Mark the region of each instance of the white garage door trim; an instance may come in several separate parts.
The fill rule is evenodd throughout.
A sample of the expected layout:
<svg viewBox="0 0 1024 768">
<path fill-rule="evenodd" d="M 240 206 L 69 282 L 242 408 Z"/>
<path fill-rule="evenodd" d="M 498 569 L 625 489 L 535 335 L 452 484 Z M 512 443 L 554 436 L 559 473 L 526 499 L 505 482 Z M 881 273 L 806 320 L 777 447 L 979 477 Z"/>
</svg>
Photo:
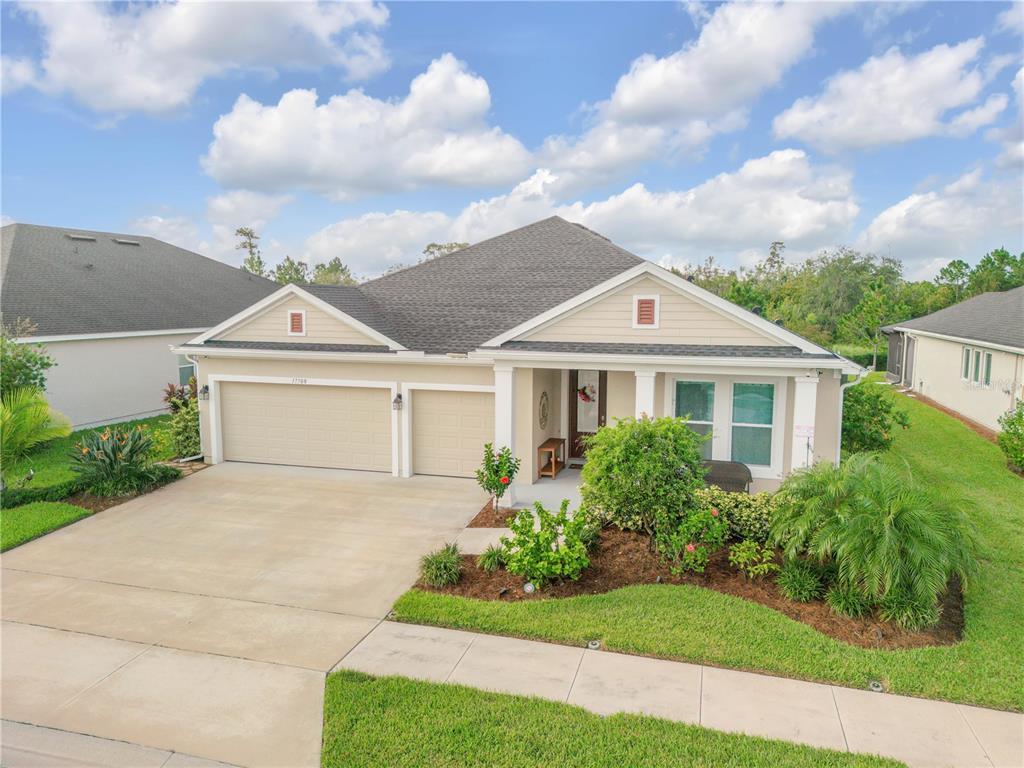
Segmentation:
<svg viewBox="0 0 1024 768">
<path fill-rule="evenodd" d="M 403 405 L 401 424 L 401 432 L 403 451 L 402 477 L 411 477 L 413 473 L 412 444 L 412 410 L 414 406 L 414 400 L 411 396 L 411 390 L 423 390 L 465 392 L 494 393 L 496 388 L 491 385 L 463 385 L 440 383 L 407 383 L 402 385 L 401 390 Z"/>
<path fill-rule="evenodd" d="M 220 384 L 227 382 L 336 387 L 355 387 L 385 389 L 389 390 L 392 402 L 398 393 L 398 382 L 386 381 L 276 377 L 219 374 L 209 376 L 210 398 L 211 447 L 212 463 L 217 464 L 223 462 L 223 444 L 220 408 Z M 399 431 L 398 410 L 391 409 L 391 475 L 398 477 L 400 472 L 398 435 Z"/>
</svg>

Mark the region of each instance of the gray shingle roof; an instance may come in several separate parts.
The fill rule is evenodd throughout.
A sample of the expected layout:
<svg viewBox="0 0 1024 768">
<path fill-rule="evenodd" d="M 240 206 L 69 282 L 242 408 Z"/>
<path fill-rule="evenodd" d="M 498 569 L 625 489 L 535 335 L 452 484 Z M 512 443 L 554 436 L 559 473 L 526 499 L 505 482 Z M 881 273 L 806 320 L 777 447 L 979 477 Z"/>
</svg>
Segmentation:
<svg viewBox="0 0 1024 768">
<path fill-rule="evenodd" d="M 357 287 L 368 302 L 360 311 L 376 312 L 386 319 L 387 330 L 375 323 L 367 323 L 410 349 L 432 353 L 469 352 L 499 334 L 635 266 L 643 260 L 588 229 L 554 216 L 424 263 L 367 282 Z M 319 297 L 345 311 L 353 298 L 350 291 L 332 292 L 310 287 Z"/>
<path fill-rule="evenodd" d="M 150 237 L 21 224 L 0 228 L 0 268 L 2 272 L 2 294 L 0 300 L 5 321 L 28 317 L 37 326 L 36 335 L 87 334 L 212 327 L 281 287 L 269 280 L 249 275 L 241 270 Z M 69 233 L 95 239 L 70 239 Z"/>
<path fill-rule="evenodd" d="M 241 341 L 234 340 L 208 340 L 200 344 L 184 345 L 194 349 L 215 348 L 297 351 L 348 352 L 394 353 L 391 349 L 384 345 L 330 344 L 318 343 Z"/>
<path fill-rule="evenodd" d="M 887 326 L 882 330 L 891 331 L 895 326 L 1024 349 L 1024 286 L 1007 291 L 984 293 L 928 315 Z"/>
<path fill-rule="evenodd" d="M 599 354 L 626 354 L 662 356 L 699 357 L 752 357 L 772 359 L 838 359 L 837 355 L 826 353 L 806 353 L 796 347 L 788 346 L 699 345 L 640 343 L 557 342 L 530 341 L 510 341 L 501 345 L 500 349 L 546 352 Z"/>
</svg>

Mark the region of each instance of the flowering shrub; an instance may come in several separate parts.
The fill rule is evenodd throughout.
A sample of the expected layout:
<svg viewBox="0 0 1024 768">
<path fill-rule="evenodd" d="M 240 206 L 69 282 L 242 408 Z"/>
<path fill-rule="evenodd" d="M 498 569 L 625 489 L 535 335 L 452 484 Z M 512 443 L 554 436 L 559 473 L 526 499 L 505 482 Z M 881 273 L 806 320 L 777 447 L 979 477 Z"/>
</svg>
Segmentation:
<svg viewBox="0 0 1024 768">
<path fill-rule="evenodd" d="M 578 579 L 583 570 L 590 564 L 585 537 L 592 524 L 587 515 L 580 513 L 570 517 L 568 513 L 569 499 L 564 499 L 557 514 L 547 510 L 540 502 L 536 502 L 532 511 L 528 509 L 521 510 L 509 524 L 514 536 L 510 539 L 503 536 L 501 540 L 505 555 L 505 566 L 508 572 L 520 576 L 539 587 L 554 579 Z"/>
<path fill-rule="evenodd" d="M 88 491 L 96 495 L 109 496 L 129 495 L 147 490 L 164 477 L 164 473 L 152 464 L 152 441 L 148 432 L 141 424 L 133 428 L 106 427 L 101 431 L 89 432 L 76 444 L 71 456 L 73 470 L 78 473 Z"/>
<path fill-rule="evenodd" d="M 657 522 L 653 539 L 654 546 L 668 565 L 673 574 L 677 575 L 686 570 L 701 573 L 705 572 L 711 553 L 723 547 L 728 531 L 728 527 L 724 517 L 717 508 L 701 508 L 691 511 L 683 520 L 675 525 Z"/>
<path fill-rule="evenodd" d="M 484 453 L 481 467 L 476 470 L 476 476 L 479 486 L 493 497 L 493 508 L 497 509 L 499 502 L 514 479 L 519 469 L 520 460 L 512 455 L 511 450 L 506 446 L 495 452 L 492 443 L 484 445 Z"/>
<path fill-rule="evenodd" d="M 1009 463 L 1019 470 L 1024 470 L 1024 400 L 1018 402 L 1015 408 L 1008 411 L 999 418 L 999 424 L 1002 430 L 999 434 L 997 440 Z"/>
<path fill-rule="evenodd" d="M 725 491 L 715 485 L 696 490 L 697 501 L 703 506 L 717 508 L 724 517 L 728 525 L 730 538 L 737 540 L 753 540 L 764 544 L 769 538 L 772 520 L 777 504 L 774 496 L 766 492 L 751 494 Z"/>
</svg>

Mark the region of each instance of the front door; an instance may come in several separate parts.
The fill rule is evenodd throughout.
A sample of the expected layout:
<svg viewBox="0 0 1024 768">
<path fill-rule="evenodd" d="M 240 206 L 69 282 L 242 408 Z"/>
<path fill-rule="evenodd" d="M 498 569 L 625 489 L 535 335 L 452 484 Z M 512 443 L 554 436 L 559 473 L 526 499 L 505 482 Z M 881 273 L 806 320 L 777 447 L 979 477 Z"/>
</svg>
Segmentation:
<svg viewBox="0 0 1024 768">
<path fill-rule="evenodd" d="M 570 458 L 582 459 L 585 452 L 585 438 L 595 433 L 606 422 L 606 404 L 607 372 L 592 370 L 571 370 L 569 377 L 569 400 Z"/>
</svg>

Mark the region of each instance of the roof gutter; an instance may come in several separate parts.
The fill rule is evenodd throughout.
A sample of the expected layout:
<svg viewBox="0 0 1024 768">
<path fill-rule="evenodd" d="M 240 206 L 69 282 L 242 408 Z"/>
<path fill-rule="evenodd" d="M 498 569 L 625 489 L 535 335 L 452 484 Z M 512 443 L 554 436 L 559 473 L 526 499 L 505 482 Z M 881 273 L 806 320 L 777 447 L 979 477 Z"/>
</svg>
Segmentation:
<svg viewBox="0 0 1024 768">
<path fill-rule="evenodd" d="M 904 326 L 892 326 L 889 332 L 900 332 L 905 333 L 959 343 L 988 348 L 1020 355 L 1024 355 L 1024 347 L 1015 347 L 1011 345 L 1005 345 L 987 341 L 965 337 L 961 337 L 921 330 Z"/>
</svg>

